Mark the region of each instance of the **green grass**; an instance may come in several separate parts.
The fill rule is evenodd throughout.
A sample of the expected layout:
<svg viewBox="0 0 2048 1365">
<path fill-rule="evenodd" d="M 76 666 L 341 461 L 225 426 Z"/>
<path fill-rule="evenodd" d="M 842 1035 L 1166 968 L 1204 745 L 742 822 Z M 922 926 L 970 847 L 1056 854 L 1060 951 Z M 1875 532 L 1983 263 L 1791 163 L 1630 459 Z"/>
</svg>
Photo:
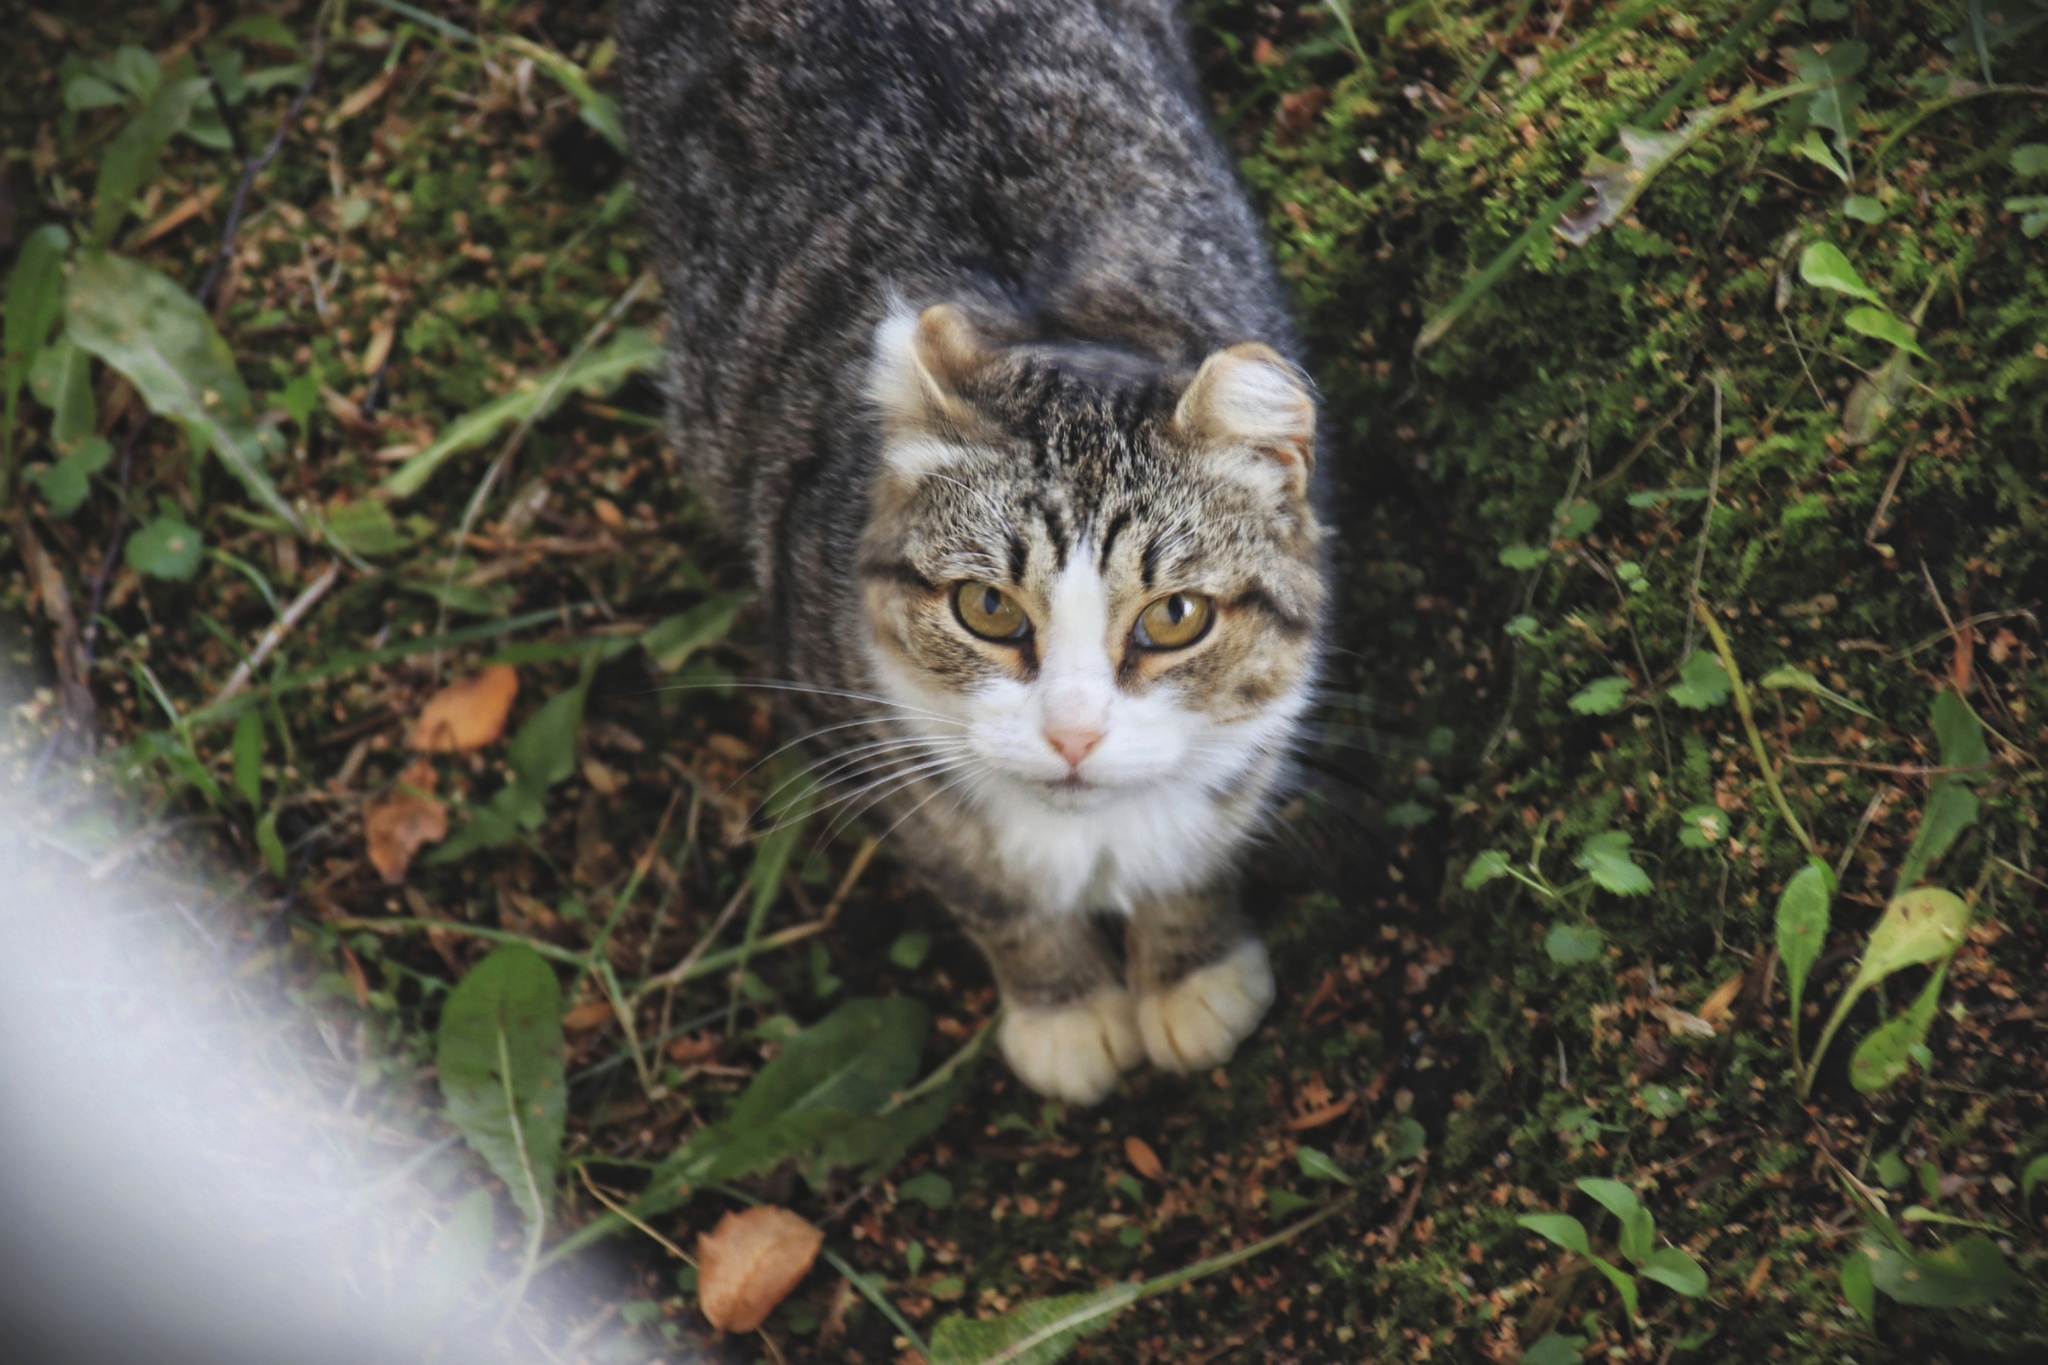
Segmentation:
<svg viewBox="0 0 2048 1365">
<path fill-rule="evenodd" d="M 1296 297 L 1330 419 L 1343 611 L 1324 775 L 1256 871 L 1282 991 L 1269 1022 L 1218 1077 L 1140 1076 L 1099 1111 L 1049 1109 L 988 1064 L 938 1129 L 874 1183 L 750 1174 L 737 1189 L 819 1220 L 832 1253 L 929 1340 L 939 1320 L 1170 1273 L 1279 1231 L 1341 1192 L 1303 1145 L 1358 1183 L 1349 1209 L 1244 1263 L 1140 1302 L 1075 1348 L 1080 1360 L 1513 1360 L 1546 1335 L 1645 1361 L 2026 1360 L 2048 1347 L 2048 1210 L 2021 1173 L 2048 1145 L 2041 808 L 2048 506 L 2048 239 L 2025 235 L 2048 96 L 2030 86 L 2048 29 L 1977 52 L 1969 4 L 1572 5 L 1473 4 L 1252 6 L 1192 6 L 1203 71 Z M 778 1043 L 849 997 L 909 994 L 931 1007 L 928 1073 L 989 1018 L 987 973 L 941 912 L 881 857 L 854 877 L 859 831 L 764 849 L 748 816 L 784 780 L 766 694 L 731 686 L 752 667 L 748 616 L 722 629 L 742 576 L 662 454 L 644 380 L 497 430 L 366 521 L 347 514 L 458 419 L 656 313 L 640 298 L 630 203 L 570 88 L 505 38 L 538 41 L 605 86 L 601 20 L 574 7 L 406 13 L 363 2 L 332 10 L 323 77 L 253 196 L 216 314 L 260 415 L 278 419 L 271 475 L 315 530 L 295 536 L 179 431 L 98 384 L 110 458 L 75 514 L 57 516 L 46 479 L 18 484 L 8 606 L 29 617 L 24 533 L 64 578 L 81 621 L 115 534 L 177 515 L 207 551 L 186 579 L 115 566 L 88 672 L 98 780 L 136 821 L 192 816 L 240 896 L 235 930 L 279 967 L 286 1000 L 359 1040 L 349 1076 L 387 1124 L 430 1144 L 448 1134 L 426 1066 L 448 986 L 497 940 L 531 940 L 558 963 L 572 1019 L 619 987 L 640 1040 L 685 1045 L 636 1071 L 616 1021 L 572 1029 L 558 1229 L 603 1213 L 583 1177 L 619 1194 L 730 1104 Z M 1804 1002 L 1810 1050 L 1897 882 L 1936 784 L 1967 782 L 1977 817 L 1928 872 L 1974 912 L 1941 985 L 1925 1062 L 1873 1095 L 1850 1085 L 1854 1044 L 1914 999 L 1924 965 L 1864 997 L 1799 1100 L 1775 913 L 1810 839 L 1841 880 Z M 521 670 L 513 730 L 588 679 L 580 728 L 433 764 L 458 828 L 502 787 L 507 761 L 546 790 L 502 844 L 383 883 L 363 858 L 362 815 L 406 769 L 409 719 L 440 684 L 497 657 Z M 107 7 L 25 35 L 0 104 L 26 198 L 17 226 L 91 222 L 96 168 L 128 111 L 62 113 L 62 57 L 178 44 L 200 15 Z M 1859 100 L 1791 99 L 1728 116 L 1662 165 L 1619 219 L 1580 247 L 1531 229 L 1631 119 L 1768 95 L 1857 43 Z M 178 139 L 114 245 L 195 290 L 218 248 L 235 158 Z M 1574 1183 L 1622 1180 L 1709 1278 L 1697 1299 L 1645 1280 L 1634 1326 L 1608 1280 L 1516 1219 L 1570 1213 L 1614 1262 L 1616 1226 Z M 1978 1305 L 1906 1306 L 1879 1284 L 1872 1327 L 1845 1300 L 1839 1267 L 1865 1240 L 1896 1257 L 1971 1237 L 1983 1223 L 2021 1283 Z M 836 1270 L 820 1266 L 767 1326 L 789 1361 L 897 1360 L 899 1330 Z M 689 1297 L 651 1240 L 613 1292 L 651 1351 L 690 1321 Z M 1830 243 L 1926 358 L 1846 324 L 1860 302 L 1799 268 L 1811 243 Z M 63 749 L 49 837 L 92 862 L 117 836 L 84 806 Z M 1957 688 L 1988 736 L 1982 762 L 1949 773 L 1931 710 Z M 332 559 L 344 567 L 228 700 L 222 682 Z M 25 398 L 19 450 L 32 472 L 62 454 L 48 409 Z M 713 1190 L 654 1224 L 685 1247 L 736 1200 Z M 1750 691 L 1752 739 L 1694 602 L 1706 602 Z M 491 1187 L 483 1164 L 446 1155 L 431 1198 Z M 286 82 L 240 106 L 259 144 L 292 98 Z M 518 1213 L 500 1192 L 495 1270 L 519 1270 Z M 641 993 L 699 946 L 719 969 Z M 30 717 L 47 730 L 82 704 L 60 685 Z M 39 601 L 35 649 L 76 647 Z M 942 1206 L 896 1193 L 931 1172 L 950 1184 Z M 1526 877 L 1463 883 L 1488 851 Z M 757 903 L 742 881 L 786 856 L 788 870 Z M 260 716 L 260 751 L 235 763 L 240 715 Z M 195 193 L 206 206 L 145 243 L 137 239 Z M 1732 981 L 1707 1037 L 1685 1022 Z M 1461 296 L 1469 301 L 1419 354 L 1415 340 Z M 244 42 L 250 71 L 297 58 Z M 1895 1246 L 1861 1189 L 1885 1192 Z"/>
</svg>

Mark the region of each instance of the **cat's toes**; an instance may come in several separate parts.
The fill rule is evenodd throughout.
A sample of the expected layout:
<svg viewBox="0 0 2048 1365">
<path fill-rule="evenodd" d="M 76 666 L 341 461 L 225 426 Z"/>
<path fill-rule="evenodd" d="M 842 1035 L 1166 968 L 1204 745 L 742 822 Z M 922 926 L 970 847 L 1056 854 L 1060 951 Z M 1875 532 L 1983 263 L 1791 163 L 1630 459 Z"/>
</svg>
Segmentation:
<svg viewBox="0 0 2048 1365">
<path fill-rule="evenodd" d="M 1220 1065 L 1228 1060 L 1238 1044 L 1253 1031 L 1276 995 L 1266 949 L 1258 939 L 1247 939 L 1221 961 L 1195 972 L 1165 990 L 1142 997 L 1137 1005 L 1137 1024 L 1151 1062 L 1164 1069 L 1184 1072 Z"/>
<path fill-rule="evenodd" d="M 1131 995 L 1120 986 L 1067 1006 L 1049 1009 L 1007 1008 L 999 1032 L 1000 1045 L 1014 1073 L 1034 1090 L 1049 1097 L 1084 1104 L 1100 1102 L 1115 1086 L 1121 1073 L 1144 1059 L 1145 1049 L 1139 1037 Z"/>
</svg>

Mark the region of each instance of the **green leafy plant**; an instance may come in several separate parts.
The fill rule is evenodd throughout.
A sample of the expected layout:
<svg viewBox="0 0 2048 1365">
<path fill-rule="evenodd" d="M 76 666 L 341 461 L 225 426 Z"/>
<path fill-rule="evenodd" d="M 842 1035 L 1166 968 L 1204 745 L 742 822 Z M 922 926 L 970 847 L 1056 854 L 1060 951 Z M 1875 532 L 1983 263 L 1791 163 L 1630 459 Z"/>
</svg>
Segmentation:
<svg viewBox="0 0 2048 1365">
<path fill-rule="evenodd" d="M 1603 940 L 1600 930 L 1587 917 L 1594 890 L 1625 896 L 1646 895 L 1653 889 L 1653 882 L 1631 853 L 1632 838 L 1626 831 L 1608 830 L 1586 836 L 1572 862 L 1584 875 L 1560 887 L 1552 883 L 1540 867 L 1549 827 L 1541 826 L 1528 861 L 1517 867 L 1502 850 L 1487 850 L 1476 857 L 1465 872 L 1461 885 L 1470 892 L 1502 877 L 1513 879 L 1549 904 L 1576 912 L 1575 919 L 1557 921 L 1547 932 L 1545 943 L 1549 957 L 1561 965 L 1573 965 L 1592 960 L 1599 955 Z"/>
<path fill-rule="evenodd" d="M 1658 1283 L 1686 1297 L 1700 1298 L 1707 1290 L 1707 1276 L 1696 1260 L 1679 1248 L 1656 1245 L 1654 1219 L 1628 1185 L 1607 1178 L 1583 1177 L 1575 1182 L 1577 1187 L 1618 1219 L 1616 1247 L 1622 1259 L 1636 1268 L 1633 1274 L 1594 1252 L 1587 1227 L 1573 1215 L 1540 1213 L 1519 1215 L 1518 1225 L 1584 1258 L 1614 1286 L 1632 1320 L 1640 1315 L 1638 1278 Z"/>
</svg>

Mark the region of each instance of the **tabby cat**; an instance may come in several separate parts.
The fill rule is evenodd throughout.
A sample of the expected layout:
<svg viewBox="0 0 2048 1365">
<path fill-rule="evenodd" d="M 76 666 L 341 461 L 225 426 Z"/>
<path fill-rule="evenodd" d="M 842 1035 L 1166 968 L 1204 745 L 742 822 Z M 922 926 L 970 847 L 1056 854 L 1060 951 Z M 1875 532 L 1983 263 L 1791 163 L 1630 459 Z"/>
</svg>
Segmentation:
<svg viewBox="0 0 2048 1365">
<path fill-rule="evenodd" d="M 795 714 L 822 760 L 826 794 L 867 810 L 985 952 L 1006 1005 L 999 1040 L 1014 1072 L 1044 1095 L 1095 1103 L 1141 1059 L 1178 1072 L 1221 1065 L 1256 1025 L 1275 993 L 1266 953 L 1238 904 L 1236 862 L 1271 807 L 1311 693 L 1327 591 L 1312 481 L 1318 416 L 1256 218 L 1206 117 L 1172 0 L 629 0 L 620 31 L 621 69 L 645 227 L 669 312 L 669 438 L 752 563 Z"/>
</svg>

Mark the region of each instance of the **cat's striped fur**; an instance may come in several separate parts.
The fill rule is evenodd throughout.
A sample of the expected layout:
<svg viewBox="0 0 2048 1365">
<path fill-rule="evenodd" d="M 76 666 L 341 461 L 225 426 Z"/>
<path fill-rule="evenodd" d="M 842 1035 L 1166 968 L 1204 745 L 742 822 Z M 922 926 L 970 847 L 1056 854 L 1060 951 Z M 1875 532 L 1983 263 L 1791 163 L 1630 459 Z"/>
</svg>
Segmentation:
<svg viewBox="0 0 2048 1365">
<path fill-rule="evenodd" d="M 1326 591 L 1311 486 L 1316 416 L 1254 214 L 1204 115 L 1177 15 L 1167 0 L 633 0 L 621 26 L 621 66 L 645 225 L 670 312 L 670 438 L 751 560 L 786 677 L 809 688 L 797 706 L 841 792 L 856 793 L 986 951 L 1009 1008 L 1002 1039 L 1014 1067 L 1041 1091 L 1092 1101 L 1143 1055 L 1178 1070 L 1221 1062 L 1257 1021 L 1273 991 L 1264 955 L 1235 902 L 1234 865 L 1281 773 L 1315 665 Z M 1210 604 L 1207 633 L 1183 649 L 1142 648 L 1138 614 L 1166 593 Z M 1020 639 L 993 642 L 970 631 L 955 599 L 959 583 L 985 583 L 1029 617 Z M 1125 953 L 1104 936 L 1105 918 L 1127 922 Z"/>
</svg>

